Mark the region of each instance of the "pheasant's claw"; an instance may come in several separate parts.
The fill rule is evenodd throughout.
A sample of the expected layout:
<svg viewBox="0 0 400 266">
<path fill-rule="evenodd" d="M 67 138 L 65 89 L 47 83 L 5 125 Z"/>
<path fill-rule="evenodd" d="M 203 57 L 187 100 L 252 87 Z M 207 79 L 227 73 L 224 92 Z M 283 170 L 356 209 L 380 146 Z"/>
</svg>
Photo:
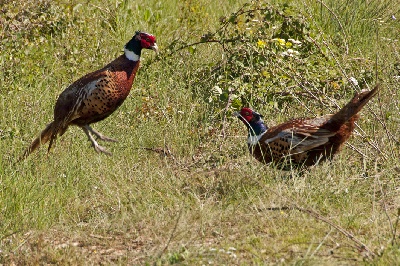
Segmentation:
<svg viewBox="0 0 400 266">
<path fill-rule="evenodd" d="M 104 136 L 102 135 L 101 137 L 96 135 L 98 138 L 98 139 L 108 142 L 118 142 L 118 140 Z"/>
<path fill-rule="evenodd" d="M 94 144 L 93 142 L 93 146 L 96 151 L 96 152 L 100 153 L 104 153 L 111 156 L 112 154 L 112 153 L 108 151 L 103 147 L 97 144 L 98 143 Z"/>
</svg>

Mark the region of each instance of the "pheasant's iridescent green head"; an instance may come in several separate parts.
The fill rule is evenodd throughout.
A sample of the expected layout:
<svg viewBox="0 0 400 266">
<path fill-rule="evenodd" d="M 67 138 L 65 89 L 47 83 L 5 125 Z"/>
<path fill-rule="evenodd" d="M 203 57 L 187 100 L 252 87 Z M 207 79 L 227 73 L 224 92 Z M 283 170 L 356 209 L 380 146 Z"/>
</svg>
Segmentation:
<svg viewBox="0 0 400 266">
<path fill-rule="evenodd" d="M 125 45 L 125 53 L 128 59 L 135 61 L 139 60 L 141 55 L 141 50 L 144 49 L 149 49 L 154 50 L 157 54 L 158 52 L 158 47 L 156 43 L 156 37 L 148 33 L 137 31 L 130 41 Z"/>
</svg>

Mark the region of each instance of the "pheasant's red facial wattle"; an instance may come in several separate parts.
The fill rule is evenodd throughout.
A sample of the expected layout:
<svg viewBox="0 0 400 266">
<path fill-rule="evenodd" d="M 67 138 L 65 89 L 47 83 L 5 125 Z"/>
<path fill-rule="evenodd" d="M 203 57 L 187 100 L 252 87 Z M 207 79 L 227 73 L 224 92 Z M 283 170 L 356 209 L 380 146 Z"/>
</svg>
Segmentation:
<svg viewBox="0 0 400 266">
<path fill-rule="evenodd" d="M 253 117 L 253 110 L 249 108 L 246 107 L 241 109 L 240 114 L 247 122 L 250 122 Z"/>
<path fill-rule="evenodd" d="M 157 47 L 156 43 L 156 39 L 155 36 L 145 33 L 140 33 L 140 37 L 141 47 L 145 49 L 155 49 L 152 47 Z"/>
</svg>

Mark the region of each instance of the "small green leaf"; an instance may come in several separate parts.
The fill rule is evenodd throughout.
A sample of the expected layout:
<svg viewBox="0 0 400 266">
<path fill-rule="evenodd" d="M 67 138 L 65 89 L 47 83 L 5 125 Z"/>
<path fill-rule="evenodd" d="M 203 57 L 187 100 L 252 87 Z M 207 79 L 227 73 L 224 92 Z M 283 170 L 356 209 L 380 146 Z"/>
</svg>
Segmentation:
<svg viewBox="0 0 400 266">
<path fill-rule="evenodd" d="M 196 52 L 196 47 L 194 46 L 189 46 L 188 49 L 190 54 L 194 54 L 195 50 Z"/>
</svg>

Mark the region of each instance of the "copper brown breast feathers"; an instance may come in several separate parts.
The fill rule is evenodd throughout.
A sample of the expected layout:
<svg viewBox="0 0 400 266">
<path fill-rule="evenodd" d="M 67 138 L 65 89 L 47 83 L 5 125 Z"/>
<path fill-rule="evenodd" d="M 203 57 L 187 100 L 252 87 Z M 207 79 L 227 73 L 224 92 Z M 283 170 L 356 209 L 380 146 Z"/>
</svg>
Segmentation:
<svg viewBox="0 0 400 266">
<path fill-rule="evenodd" d="M 31 144 L 25 151 L 21 159 L 25 158 L 40 146 L 50 140 L 48 150 L 50 150 L 54 141 L 58 135 L 63 135 L 70 125 L 75 125 L 80 127 L 88 137 L 96 151 L 111 154 L 103 147 L 98 144 L 93 135 L 101 140 L 108 141 L 116 141 L 113 139 L 105 136 L 91 128 L 90 124 L 100 121 L 106 118 L 116 110 L 121 105 L 128 95 L 130 91 L 137 71 L 139 67 L 142 49 L 151 49 L 157 52 L 158 49 L 155 37 L 150 34 L 138 31 L 125 46 L 123 54 L 102 68 L 86 75 L 82 77 L 73 83 L 61 93 L 56 103 L 54 110 L 54 119 Z"/>
</svg>

